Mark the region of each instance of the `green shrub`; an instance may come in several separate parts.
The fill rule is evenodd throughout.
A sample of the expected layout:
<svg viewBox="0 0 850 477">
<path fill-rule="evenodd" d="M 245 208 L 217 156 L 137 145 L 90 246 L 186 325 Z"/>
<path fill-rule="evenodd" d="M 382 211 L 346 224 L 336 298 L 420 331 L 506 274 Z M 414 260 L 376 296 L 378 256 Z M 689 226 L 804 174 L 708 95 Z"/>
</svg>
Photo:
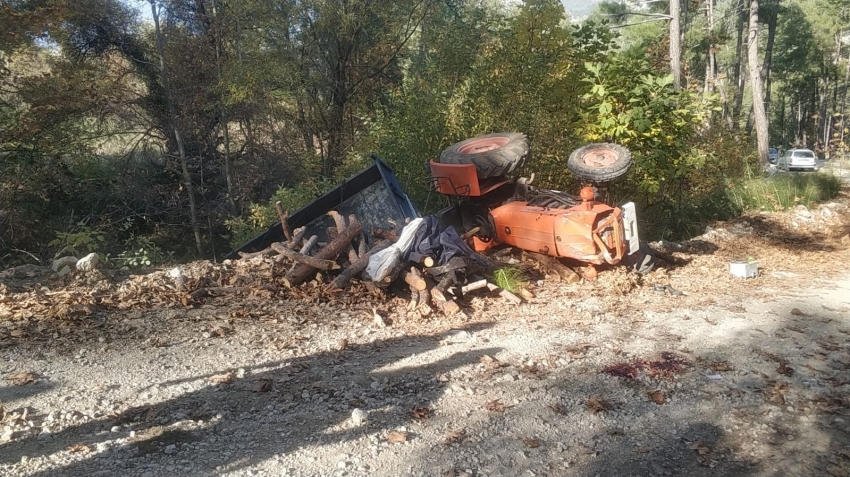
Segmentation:
<svg viewBox="0 0 850 477">
<path fill-rule="evenodd" d="M 311 202 L 321 195 L 334 187 L 335 183 L 328 179 L 317 180 L 304 182 L 293 187 L 280 187 L 266 205 L 251 203 L 248 207 L 248 216 L 231 218 L 224 222 L 229 233 L 228 238 L 231 245 L 235 247 L 249 240 L 278 220 L 275 203 L 279 201 L 284 211 L 293 213 Z"/>
<path fill-rule="evenodd" d="M 69 232 L 58 232 L 55 239 L 47 243 L 49 247 L 54 247 L 58 249 L 54 256 L 58 257 L 66 253 L 78 257 L 78 258 L 93 252 L 102 252 L 106 242 L 105 237 L 101 231 L 92 228 L 80 221 L 75 229 Z"/>
</svg>

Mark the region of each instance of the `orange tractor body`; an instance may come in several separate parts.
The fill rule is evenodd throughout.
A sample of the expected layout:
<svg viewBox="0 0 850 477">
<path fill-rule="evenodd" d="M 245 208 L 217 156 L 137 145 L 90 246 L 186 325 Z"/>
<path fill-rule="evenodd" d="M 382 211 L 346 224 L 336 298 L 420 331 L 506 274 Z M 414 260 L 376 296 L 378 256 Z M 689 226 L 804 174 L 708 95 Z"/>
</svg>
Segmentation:
<svg viewBox="0 0 850 477">
<path fill-rule="evenodd" d="M 466 232 L 477 229 L 473 239 L 474 248 L 480 252 L 501 244 L 508 245 L 553 257 L 571 259 L 593 265 L 616 264 L 639 248 L 634 206 L 631 202 L 620 209 L 595 200 L 593 188 L 582 188 L 579 198 L 556 191 L 536 189 L 530 185 L 531 180 L 522 178 L 515 183 L 507 182 L 503 177 L 479 181 L 475 166 L 470 164 L 443 164 L 431 161 L 430 166 L 433 186 L 437 192 L 455 198 L 457 203 L 440 213 L 445 217 L 451 217 L 444 222 L 459 226 Z"/>
</svg>

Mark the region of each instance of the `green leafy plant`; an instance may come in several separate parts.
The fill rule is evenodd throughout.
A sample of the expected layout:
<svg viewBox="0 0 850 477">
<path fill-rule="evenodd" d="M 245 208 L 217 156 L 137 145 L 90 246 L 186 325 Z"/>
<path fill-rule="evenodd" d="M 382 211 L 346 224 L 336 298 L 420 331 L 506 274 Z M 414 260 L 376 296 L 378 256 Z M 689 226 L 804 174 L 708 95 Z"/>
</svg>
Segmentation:
<svg viewBox="0 0 850 477">
<path fill-rule="evenodd" d="M 149 238 L 142 236 L 133 236 L 125 242 L 125 245 L 131 248 L 120 253 L 113 259 L 121 265 L 132 268 L 148 267 L 160 265 L 174 261 L 173 252 L 166 252 Z"/>
<path fill-rule="evenodd" d="M 47 243 L 49 247 L 60 247 L 54 256 L 59 256 L 66 253 L 79 257 L 90 253 L 99 251 L 105 245 L 106 241 L 105 236 L 98 230 L 91 228 L 83 222 L 78 222 L 75 231 L 69 232 L 58 232 L 55 239 Z"/>
<path fill-rule="evenodd" d="M 526 283 L 522 271 L 515 267 L 504 267 L 494 270 L 492 278 L 496 285 L 510 292 L 515 293 Z"/>
</svg>

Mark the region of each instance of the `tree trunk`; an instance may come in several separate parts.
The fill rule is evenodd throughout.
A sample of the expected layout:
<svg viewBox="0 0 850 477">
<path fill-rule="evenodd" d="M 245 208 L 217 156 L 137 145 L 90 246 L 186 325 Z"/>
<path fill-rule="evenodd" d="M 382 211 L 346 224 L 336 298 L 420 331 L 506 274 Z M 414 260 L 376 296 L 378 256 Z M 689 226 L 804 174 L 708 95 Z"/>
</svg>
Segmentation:
<svg viewBox="0 0 850 477">
<path fill-rule="evenodd" d="M 203 255 L 203 249 L 194 193 L 194 188 L 188 166 L 184 146 L 172 97 L 164 51 L 164 44 L 159 22 L 159 17 L 155 0 L 150 0 L 153 21 L 154 21 L 157 49 L 166 104 L 170 124 L 174 134 L 179 156 L 184 184 L 186 188 L 189 201 L 191 224 L 195 240 L 196 249 L 200 257 Z"/>
<path fill-rule="evenodd" d="M 766 116 L 760 71 L 759 72 L 758 49 L 759 25 L 758 12 L 759 0 L 751 0 L 749 17 L 748 46 L 748 57 L 749 71 L 753 101 L 753 115 L 756 131 L 759 159 L 762 166 L 766 167 L 768 163 L 768 125 Z"/>
<path fill-rule="evenodd" d="M 736 87 L 732 112 L 732 117 L 736 128 L 740 128 L 740 116 L 742 107 L 745 85 L 744 75 L 742 73 L 742 58 L 744 54 L 743 46 L 743 34 L 745 22 L 747 15 L 743 4 L 743 0 L 738 0 L 737 4 L 739 13 L 737 24 L 737 41 L 736 46 L 734 70 L 733 74 L 735 87 Z"/>
<path fill-rule="evenodd" d="M 670 0 L 670 14 L 671 18 L 669 28 L 669 44 L 670 66 L 673 77 L 673 84 L 675 89 L 681 89 L 681 40 L 680 15 L 680 0 Z"/>
<path fill-rule="evenodd" d="M 716 64 L 715 45 L 713 40 L 714 20 L 714 0 L 708 0 L 706 7 L 707 25 L 709 42 L 706 62 L 705 93 L 713 92 L 716 86 Z"/>
<path fill-rule="evenodd" d="M 778 14 L 778 0 L 769 0 L 768 7 L 768 16 L 767 20 L 768 34 L 765 51 L 765 56 L 761 71 L 761 76 L 764 87 L 765 101 L 765 112 L 767 117 L 769 117 L 771 94 L 771 78 L 772 54 L 775 38 Z"/>
<path fill-rule="evenodd" d="M 238 216 L 239 212 L 235 199 L 232 161 L 231 162 L 230 140 L 228 124 L 228 118 L 223 96 L 223 94 L 219 99 L 220 126 L 223 134 L 224 150 L 224 171 L 225 175 L 228 201 L 233 214 Z M 220 90 L 223 91 L 222 47 L 221 28 L 221 20 L 218 14 L 217 1 L 213 1 L 212 4 L 213 15 L 215 23 L 215 47 L 217 78 Z"/>
</svg>

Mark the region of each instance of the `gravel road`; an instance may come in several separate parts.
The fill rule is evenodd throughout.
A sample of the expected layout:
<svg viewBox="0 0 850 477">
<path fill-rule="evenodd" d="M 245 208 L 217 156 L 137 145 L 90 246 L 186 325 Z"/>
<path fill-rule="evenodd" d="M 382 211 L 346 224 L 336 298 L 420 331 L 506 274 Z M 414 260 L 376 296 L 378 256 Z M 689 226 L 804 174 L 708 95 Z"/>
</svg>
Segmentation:
<svg viewBox="0 0 850 477">
<path fill-rule="evenodd" d="M 401 318 L 386 328 L 366 314 L 354 316 L 325 307 L 277 302 L 273 320 L 258 322 L 226 320 L 225 316 L 241 306 L 264 306 L 261 302 L 183 311 L 148 311 L 128 314 L 112 327 L 92 328 L 83 341 L 28 343 L 0 350 L 4 374 L 31 372 L 38 382 L 0 388 L 7 414 L 28 412 L 24 419 L 6 419 L 0 450 L 0 476 L 152 476 L 487 475 L 847 475 L 848 321 L 850 308 L 850 276 L 836 280 L 816 280 L 765 290 L 769 299 L 719 297 L 715 305 L 696 309 L 614 315 L 598 312 L 598 301 L 570 302 L 559 300 L 560 284 L 538 290 L 538 298 L 515 309 L 483 305 L 464 323 L 418 332 Z M 669 363 L 670 376 L 654 375 L 651 365 L 630 378 L 601 373 L 608 366 L 637 360 Z M 351 420 L 354 408 L 365 412 L 364 422 Z M 797 281 L 788 276 L 776 280 L 776 285 Z"/>
<path fill-rule="evenodd" d="M 54 318 L 34 322 L 26 335 L 14 331 L 15 322 L 0 323 L 0 474 L 5 477 L 160 476 L 713 476 L 850 475 L 850 290 L 847 197 L 826 211 L 799 208 L 779 221 L 764 213 L 715 229 L 686 246 L 668 244 L 679 258 L 644 278 L 620 269 L 601 273 L 599 281 L 568 285 L 548 280 L 529 287 L 536 297 L 516 307 L 497 297 L 478 296 L 464 303 L 464 312 L 452 318 L 423 318 L 405 313 L 403 299 L 380 305 L 376 314 L 362 296 L 325 303 L 260 295 L 211 299 L 196 307 L 162 306 L 96 312 L 75 322 Z M 746 281 L 728 275 L 728 259 L 742 254 L 760 256 L 761 275 Z"/>
</svg>

